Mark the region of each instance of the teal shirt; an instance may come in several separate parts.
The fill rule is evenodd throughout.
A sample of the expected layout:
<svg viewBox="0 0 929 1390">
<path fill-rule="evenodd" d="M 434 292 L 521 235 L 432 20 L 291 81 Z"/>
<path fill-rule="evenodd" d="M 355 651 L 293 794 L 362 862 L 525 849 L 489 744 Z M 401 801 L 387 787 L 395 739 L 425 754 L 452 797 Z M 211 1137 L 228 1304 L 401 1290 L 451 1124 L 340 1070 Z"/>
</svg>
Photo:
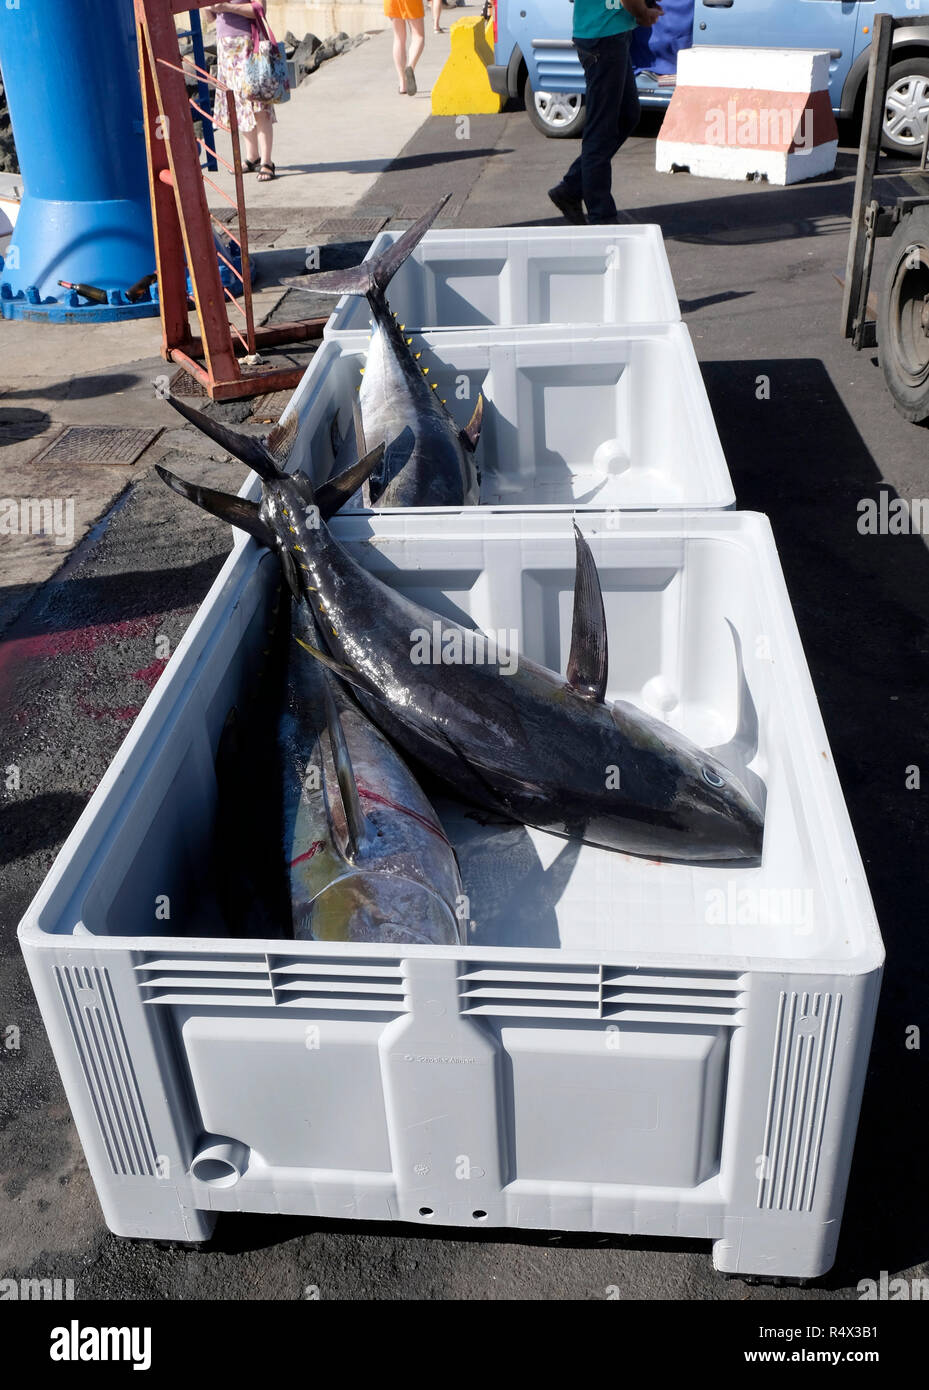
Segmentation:
<svg viewBox="0 0 929 1390">
<path fill-rule="evenodd" d="M 620 0 L 574 0 L 573 37 L 585 39 L 594 39 L 624 33 L 636 27 L 636 21 L 620 3 Z"/>
</svg>

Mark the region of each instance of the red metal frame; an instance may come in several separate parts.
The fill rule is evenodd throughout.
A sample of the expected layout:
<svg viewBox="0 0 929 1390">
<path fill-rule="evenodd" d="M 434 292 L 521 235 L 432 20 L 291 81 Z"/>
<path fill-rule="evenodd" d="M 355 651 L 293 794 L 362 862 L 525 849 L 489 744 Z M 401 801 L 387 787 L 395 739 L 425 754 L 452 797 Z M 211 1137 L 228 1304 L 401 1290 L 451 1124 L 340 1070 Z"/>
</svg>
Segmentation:
<svg viewBox="0 0 929 1390">
<path fill-rule="evenodd" d="M 208 6 L 208 0 L 134 0 L 163 338 L 161 355 L 182 365 L 214 399 L 240 398 L 295 387 L 303 374 L 301 367 L 266 368 L 238 360 L 234 342 L 236 338 L 247 358 L 258 354 L 261 348 L 320 338 L 325 317 L 259 328 L 254 325 L 242 167 L 233 93 L 180 55 L 173 15 Z M 189 69 L 211 85 L 225 104 L 228 124 L 218 119 L 220 100 L 216 101 L 212 123 L 230 134 L 233 164 L 216 156 L 234 176 L 236 193 L 234 201 L 203 172 L 199 149 L 216 154 L 195 135 L 191 107 L 204 114 L 187 92 L 184 74 Z M 237 210 L 237 231 L 230 231 L 209 211 L 205 181 Z M 241 272 L 216 250 L 212 228 L 214 223 L 235 241 L 241 251 Z M 242 305 L 221 282 L 217 254 L 242 284 Z M 191 334 L 186 282 L 188 268 L 201 334 Z M 245 321 L 243 331 L 229 321 L 228 302 Z"/>
</svg>

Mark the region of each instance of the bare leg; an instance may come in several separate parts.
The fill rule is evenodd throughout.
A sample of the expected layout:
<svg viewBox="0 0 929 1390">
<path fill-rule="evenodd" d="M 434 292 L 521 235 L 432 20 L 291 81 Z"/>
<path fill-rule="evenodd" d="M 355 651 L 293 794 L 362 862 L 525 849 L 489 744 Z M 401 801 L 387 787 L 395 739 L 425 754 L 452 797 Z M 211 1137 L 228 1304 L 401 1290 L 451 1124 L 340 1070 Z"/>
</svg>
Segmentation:
<svg viewBox="0 0 929 1390">
<path fill-rule="evenodd" d="M 394 32 L 393 49 L 393 58 L 399 81 L 399 93 L 406 94 L 405 76 L 406 58 L 406 20 L 393 18 L 392 23 Z"/>
<path fill-rule="evenodd" d="M 242 149 L 245 160 L 253 164 L 259 157 L 258 134 L 257 130 L 253 128 L 251 131 L 242 131 L 240 134 Z"/>
<path fill-rule="evenodd" d="M 257 141 L 262 165 L 270 165 L 272 161 L 273 126 L 271 118 L 271 112 L 267 109 L 262 109 L 256 112 L 257 136 Z"/>
<path fill-rule="evenodd" d="M 408 63 L 409 67 L 414 69 L 422 54 L 424 46 L 424 18 L 410 20 L 409 24 L 412 31 L 412 38 L 410 44 Z"/>
<path fill-rule="evenodd" d="M 443 32 L 440 24 L 442 9 L 442 0 L 432 0 L 432 8 L 434 28 L 434 32 L 438 33 Z"/>
</svg>

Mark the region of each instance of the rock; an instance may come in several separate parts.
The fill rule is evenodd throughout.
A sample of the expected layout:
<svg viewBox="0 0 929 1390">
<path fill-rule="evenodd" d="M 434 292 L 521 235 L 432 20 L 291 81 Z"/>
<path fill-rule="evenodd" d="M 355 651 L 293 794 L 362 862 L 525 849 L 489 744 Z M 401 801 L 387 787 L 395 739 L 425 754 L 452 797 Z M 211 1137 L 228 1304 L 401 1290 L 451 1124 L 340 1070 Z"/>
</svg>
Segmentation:
<svg viewBox="0 0 929 1390">
<path fill-rule="evenodd" d="M 366 33 L 363 32 L 356 35 L 352 38 L 349 47 L 354 48 L 367 41 L 370 36 Z"/>
<path fill-rule="evenodd" d="M 344 51 L 351 43 L 350 36 L 342 31 L 330 36 L 322 43 L 317 51 L 321 61 L 337 55 Z"/>
<path fill-rule="evenodd" d="M 321 42 L 313 33 L 307 33 L 297 45 L 293 55 L 294 62 L 299 66 L 304 66 L 308 68 L 312 66 L 310 60 L 312 56 L 321 46 Z"/>
</svg>

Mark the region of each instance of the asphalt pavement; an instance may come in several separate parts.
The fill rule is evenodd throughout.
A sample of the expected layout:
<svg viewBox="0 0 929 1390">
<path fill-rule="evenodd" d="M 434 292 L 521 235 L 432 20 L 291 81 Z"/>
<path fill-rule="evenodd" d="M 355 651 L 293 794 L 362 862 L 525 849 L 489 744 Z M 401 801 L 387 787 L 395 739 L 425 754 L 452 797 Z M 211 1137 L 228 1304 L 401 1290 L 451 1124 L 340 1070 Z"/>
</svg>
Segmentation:
<svg viewBox="0 0 929 1390">
<path fill-rule="evenodd" d="M 863 1277 L 929 1277 L 929 1228 L 922 1159 L 929 1146 L 926 1049 L 907 1048 L 907 1029 L 929 1030 L 925 903 L 929 886 L 929 816 L 924 792 L 906 790 L 906 768 L 924 761 L 929 653 L 929 554 L 922 536 L 860 536 L 857 503 L 882 488 L 909 498 L 925 495 L 928 435 L 895 414 L 873 353 L 855 354 L 839 333 L 840 293 L 833 274 L 844 266 L 854 160 L 846 147 L 834 176 L 789 189 L 706 181 L 654 173 L 653 117 L 616 160 L 616 193 L 637 221 L 660 223 L 741 506 L 769 514 L 887 947 L 887 966 L 837 1265 L 814 1289 L 749 1287 L 714 1274 L 707 1244 L 605 1237 L 461 1232 L 258 1216 L 222 1216 L 209 1249 L 167 1250 L 114 1238 L 104 1225 L 15 939 L 16 925 L 164 665 L 164 636 L 173 649 L 217 573 L 230 544 L 228 529 L 195 509 L 172 505 L 151 467 L 160 460 L 217 487 L 242 473 L 171 419 L 156 444 L 114 482 L 109 503 L 57 572 L 19 577 L 0 593 L 10 621 L 0 653 L 0 769 L 18 768 L 19 786 L 1 802 L 3 890 L 0 906 L 0 1027 L 15 1026 L 18 1046 L 0 1052 L 0 1272 L 10 1276 L 74 1278 L 77 1298 L 298 1299 L 314 1284 L 323 1299 L 384 1300 L 603 1299 L 611 1285 L 626 1299 L 848 1300 Z M 522 112 L 470 119 L 464 136 L 455 121 L 429 117 L 344 216 L 358 225 L 374 215 L 398 220 L 445 191 L 452 193 L 441 226 L 561 225 L 545 195 L 577 147 L 539 137 Z M 100 402 L 97 419 L 158 420 L 149 380 L 165 367 L 152 352 L 116 373 L 61 366 L 67 396 L 72 377 L 94 382 L 82 399 Z M 259 210 L 268 227 L 288 226 L 287 180 Z M 41 411 L 13 377 L 0 406 Z M 28 472 L 29 420 L 0 446 L 21 448 L 16 467 Z M 884 193 L 906 190 L 899 176 L 884 183 Z"/>
</svg>

